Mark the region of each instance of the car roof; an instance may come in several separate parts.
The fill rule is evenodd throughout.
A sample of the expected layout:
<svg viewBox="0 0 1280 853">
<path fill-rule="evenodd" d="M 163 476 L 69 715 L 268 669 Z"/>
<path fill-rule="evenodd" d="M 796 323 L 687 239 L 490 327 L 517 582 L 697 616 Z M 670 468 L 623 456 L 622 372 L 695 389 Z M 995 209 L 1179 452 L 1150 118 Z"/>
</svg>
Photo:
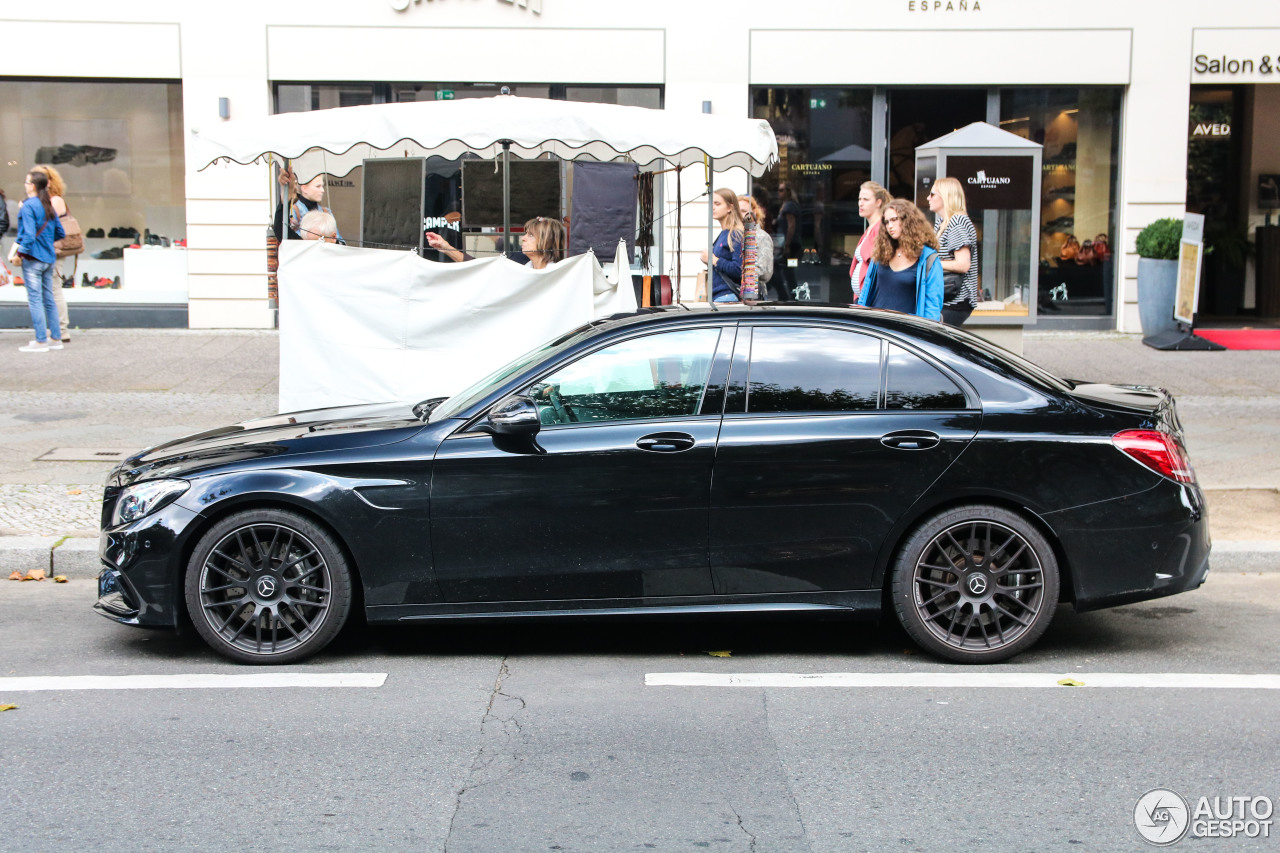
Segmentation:
<svg viewBox="0 0 1280 853">
<path fill-rule="evenodd" d="M 705 318 L 705 322 L 732 319 L 787 319 L 855 321 L 865 325 L 942 340 L 957 340 L 950 328 L 942 324 L 900 312 L 840 304 L 820 303 L 780 303 L 725 303 L 714 305 L 705 303 L 658 306 L 638 309 L 634 312 L 611 315 L 596 321 L 591 325 L 596 329 L 648 324 L 681 319 Z"/>
</svg>

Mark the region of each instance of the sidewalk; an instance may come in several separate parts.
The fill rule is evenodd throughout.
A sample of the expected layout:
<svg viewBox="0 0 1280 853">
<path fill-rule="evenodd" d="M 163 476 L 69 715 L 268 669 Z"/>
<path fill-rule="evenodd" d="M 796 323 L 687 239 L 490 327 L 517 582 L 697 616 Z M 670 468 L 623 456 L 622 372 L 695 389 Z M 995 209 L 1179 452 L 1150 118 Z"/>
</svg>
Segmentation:
<svg viewBox="0 0 1280 853">
<path fill-rule="evenodd" d="M 15 349 L 30 338 L 26 330 L 0 330 L 0 351 L 13 353 L 0 377 L 0 572 L 37 569 L 75 577 L 97 576 L 96 547 L 102 484 L 114 461 L 93 461 L 93 453 L 136 450 L 183 435 L 275 412 L 278 394 L 278 335 L 273 331 L 130 330 L 76 330 L 64 351 L 24 355 Z M 1024 343 L 1025 356 L 1061 376 L 1092 381 L 1158 385 L 1175 393 L 1192 459 L 1209 500 L 1215 570 L 1280 570 L 1280 381 L 1280 352 L 1161 352 L 1141 345 L 1139 336 L 1105 332 L 1032 332 Z M 66 462 L 40 458 L 56 449 L 77 449 Z"/>
</svg>

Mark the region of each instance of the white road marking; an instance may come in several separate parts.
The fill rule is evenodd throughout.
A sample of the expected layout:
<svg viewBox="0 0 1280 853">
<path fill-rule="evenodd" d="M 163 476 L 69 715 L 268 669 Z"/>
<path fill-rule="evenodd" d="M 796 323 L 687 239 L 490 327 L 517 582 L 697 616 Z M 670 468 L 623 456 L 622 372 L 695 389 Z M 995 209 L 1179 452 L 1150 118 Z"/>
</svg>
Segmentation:
<svg viewBox="0 0 1280 853">
<path fill-rule="evenodd" d="M 216 674 L 138 675 L 112 676 L 54 676 L 0 677 L 0 695 L 9 692 L 90 690 L 274 688 L 291 687 L 355 687 L 374 688 L 383 686 L 387 673 L 287 673 Z"/>
<path fill-rule="evenodd" d="M 1066 673 L 982 672 L 964 671 L 960 672 L 880 673 L 702 673 L 696 672 L 648 673 L 645 677 L 646 686 L 709 687 L 816 687 L 1011 688 L 1069 688 L 1058 683 L 1070 678 L 1085 688 L 1231 689 L 1265 689 L 1280 690 L 1280 674 L 1184 673 Z"/>
</svg>

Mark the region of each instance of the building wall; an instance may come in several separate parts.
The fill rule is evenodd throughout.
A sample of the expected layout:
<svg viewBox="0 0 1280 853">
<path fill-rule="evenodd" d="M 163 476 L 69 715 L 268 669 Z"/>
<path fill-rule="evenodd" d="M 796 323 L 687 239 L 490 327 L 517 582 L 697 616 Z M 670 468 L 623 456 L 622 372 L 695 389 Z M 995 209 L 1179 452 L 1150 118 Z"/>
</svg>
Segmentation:
<svg viewBox="0 0 1280 853">
<path fill-rule="evenodd" d="M 116 0 L 107 22 L 100 2 L 64 0 L 51 21 L 49 7 L 8 5 L 0 14 L 0 77 L 181 79 L 184 121 L 189 134 L 219 122 L 218 99 L 227 97 L 234 120 L 270 114 L 272 81 L 440 81 L 634 83 L 663 85 L 666 110 L 697 113 L 707 100 L 715 113 L 748 116 L 749 85 L 1127 85 L 1123 116 L 1120 222 L 1125 251 L 1116 324 L 1123 330 L 1137 330 L 1135 241 L 1139 229 L 1158 217 L 1182 214 L 1185 191 L 1188 86 L 1214 77 L 1192 71 L 1195 51 L 1279 52 L 1280 5 L 1230 0 L 1208 6 L 1189 0 L 1077 0 L 1068 7 L 1004 0 L 896 0 L 832 4 L 827 0 L 741 0 L 735 6 L 655 0 L 640 4 L 578 0 L 318 0 L 305 4 L 226 0 L 215 7 L 155 0 Z M 264 232 L 272 214 L 267 166 L 216 166 L 201 171 L 188 159 L 185 177 L 191 326 L 196 327 L 263 327 L 274 322 L 266 302 Z M 685 273 L 697 269 L 697 248 L 706 237 L 706 206 L 690 205 L 685 212 Z M 1274 87 L 1263 87 L 1254 133 L 1259 145 L 1275 136 Z M 682 191 L 686 200 L 701 191 L 704 178 L 687 170 Z M 743 190 L 746 176 L 717 177 L 717 183 Z M 1245 82 L 1271 83 L 1280 76 L 1258 72 Z M 1254 171 L 1280 171 L 1262 157 Z"/>
</svg>

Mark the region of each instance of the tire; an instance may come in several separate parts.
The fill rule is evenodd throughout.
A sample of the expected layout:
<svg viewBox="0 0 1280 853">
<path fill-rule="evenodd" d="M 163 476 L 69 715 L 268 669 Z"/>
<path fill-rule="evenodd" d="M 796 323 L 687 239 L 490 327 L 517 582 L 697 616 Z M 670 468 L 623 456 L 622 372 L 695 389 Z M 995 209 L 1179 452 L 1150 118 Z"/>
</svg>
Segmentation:
<svg viewBox="0 0 1280 853">
<path fill-rule="evenodd" d="M 349 614 L 352 596 L 350 570 L 342 549 L 331 534 L 307 518 L 284 510 L 260 509 L 236 513 L 217 523 L 200 539 L 187 566 L 184 595 L 195 630 L 214 651 L 239 662 L 253 664 L 286 664 L 306 659 L 327 646 L 340 631 Z"/>
<path fill-rule="evenodd" d="M 900 624 L 917 644 L 934 655 L 957 662 L 973 664 L 994 663 L 1011 658 L 1033 645 L 1047 629 L 1058 602 L 1060 581 L 1056 556 L 1045 536 L 1022 516 L 995 505 L 969 505 L 942 512 L 926 519 L 906 538 L 892 569 L 892 599 Z"/>
</svg>

